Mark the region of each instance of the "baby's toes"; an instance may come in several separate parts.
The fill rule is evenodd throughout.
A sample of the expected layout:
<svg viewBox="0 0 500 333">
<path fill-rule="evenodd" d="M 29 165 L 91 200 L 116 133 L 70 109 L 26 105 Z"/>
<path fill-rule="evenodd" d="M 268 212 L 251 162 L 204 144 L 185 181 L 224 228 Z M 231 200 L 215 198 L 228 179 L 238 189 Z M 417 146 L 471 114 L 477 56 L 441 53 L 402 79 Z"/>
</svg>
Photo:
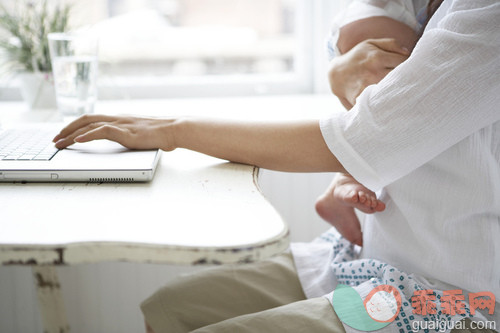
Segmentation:
<svg viewBox="0 0 500 333">
<path fill-rule="evenodd" d="M 363 203 L 366 207 L 371 208 L 375 208 L 377 204 L 377 199 L 375 195 L 371 193 L 368 193 L 363 191 L 359 191 L 358 194 L 358 195 L 360 198 L 360 203 Z"/>
<path fill-rule="evenodd" d="M 346 196 L 345 194 L 344 200 L 349 203 L 353 204 L 357 203 L 359 199 L 358 197 L 358 193 L 356 191 L 352 190 L 353 191 L 348 192 Z"/>
<path fill-rule="evenodd" d="M 367 194 L 363 191 L 359 191 L 357 194 L 357 195 L 359 198 L 359 202 L 365 204 L 366 204 L 368 200 L 368 198 Z"/>
<path fill-rule="evenodd" d="M 383 201 L 377 200 L 376 206 L 374 208 L 375 211 L 380 212 L 384 211 L 386 207 L 385 203 L 381 202 Z"/>
</svg>

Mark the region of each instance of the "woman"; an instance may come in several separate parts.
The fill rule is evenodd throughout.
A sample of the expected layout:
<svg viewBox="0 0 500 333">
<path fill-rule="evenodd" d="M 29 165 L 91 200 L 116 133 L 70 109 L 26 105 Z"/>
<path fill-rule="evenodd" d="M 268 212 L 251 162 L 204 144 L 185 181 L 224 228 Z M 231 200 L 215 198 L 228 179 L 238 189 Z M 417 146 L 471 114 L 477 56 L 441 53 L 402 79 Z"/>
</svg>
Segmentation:
<svg viewBox="0 0 500 333">
<path fill-rule="evenodd" d="M 386 327 L 387 331 L 409 331 L 412 325 L 405 322 L 423 320 L 422 316 L 412 313 L 411 297 L 416 289 L 433 289 L 439 298 L 446 290 L 488 291 L 500 298 L 500 202 L 500 157 L 499 66 L 500 37 L 496 22 L 500 16 L 500 3 L 492 1 L 445 0 L 431 20 L 409 59 L 392 71 L 379 83 L 365 89 L 349 113 L 338 113 L 325 120 L 270 124 L 192 119 L 150 119 L 93 115 L 80 118 L 64 129 L 55 139 L 57 147 L 64 148 L 73 143 L 105 138 L 117 141 L 130 148 L 190 149 L 233 161 L 283 171 L 324 171 L 347 172 L 368 189 L 379 192 L 379 198 L 386 203 L 385 211 L 369 216 L 363 236 L 363 252 L 359 254 L 344 240 L 327 235 L 327 241 L 292 245 L 293 261 L 289 253 L 254 265 L 214 269 L 169 285 L 142 304 L 146 320 L 154 331 L 243 332 L 307 331 L 316 332 L 337 332 L 343 329 L 327 296 L 338 283 L 355 285 L 360 295 L 377 285 L 392 284 L 401 291 L 405 317 Z M 462 316 L 439 313 L 430 318 L 437 320 L 458 321 Z M 342 259 L 357 268 L 350 274 L 343 274 Z M 477 310 L 478 319 L 486 319 Z M 366 264 L 373 264 L 374 269 L 367 269 Z"/>
</svg>

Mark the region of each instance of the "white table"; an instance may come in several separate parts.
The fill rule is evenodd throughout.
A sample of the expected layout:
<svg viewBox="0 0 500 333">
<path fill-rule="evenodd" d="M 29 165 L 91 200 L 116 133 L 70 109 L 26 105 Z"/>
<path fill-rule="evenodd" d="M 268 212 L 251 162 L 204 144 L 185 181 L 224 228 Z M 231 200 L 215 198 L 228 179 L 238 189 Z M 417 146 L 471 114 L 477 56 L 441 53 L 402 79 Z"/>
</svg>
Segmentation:
<svg viewBox="0 0 500 333">
<path fill-rule="evenodd" d="M 49 184 L 0 184 L 0 262 L 4 265 L 31 265 L 33 269 L 45 331 L 50 332 L 65 332 L 69 330 L 60 293 L 60 286 L 53 266 L 106 261 L 122 261 L 191 264 L 217 264 L 256 261 L 284 251 L 288 246 L 288 228 L 279 215 L 260 193 L 258 185 L 258 167 L 232 163 L 185 150 L 177 150 L 162 155 L 154 180 L 150 183 L 118 184 L 53 183 Z M 336 102 L 326 97 L 299 97 L 287 99 L 279 98 L 204 100 L 137 101 L 101 102 L 97 111 L 103 113 L 129 113 L 154 115 L 185 114 L 239 118 L 311 118 L 311 109 L 315 109 L 315 116 L 325 115 Z M 0 118 L 5 123 L 58 120 L 58 115 L 49 111 L 22 112 L 23 104 L 1 103 L 11 112 L 1 111 Z"/>
</svg>

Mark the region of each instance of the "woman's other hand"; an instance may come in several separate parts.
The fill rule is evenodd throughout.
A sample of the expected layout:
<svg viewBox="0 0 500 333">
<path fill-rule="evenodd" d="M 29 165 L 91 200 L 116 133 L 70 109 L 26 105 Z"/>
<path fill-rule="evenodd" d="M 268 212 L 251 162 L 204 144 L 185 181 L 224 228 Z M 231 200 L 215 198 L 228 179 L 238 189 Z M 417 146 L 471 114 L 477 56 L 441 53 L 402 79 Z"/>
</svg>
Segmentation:
<svg viewBox="0 0 500 333">
<path fill-rule="evenodd" d="M 173 132 L 169 129 L 176 120 L 168 119 L 142 118 L 123 116 L 91 115 L 84 115 L 71 123 L 62 130 L 53 140 L 57 149 L 63 149 L 71 145 L 76 142 L 80 143 L 87 142 L 94 140 L 107 139 L 117 142 L 130 149 L 155 149 L 159 148 L 166 151 L 176 149 Z"/>
<path fill-rule="evenodd" d="M 328 76 L 331 90 L 340 100 L 347 109 L 351 109 L 355 103 L 356 99 L 367 86 L 378 83 L 392 70 L 407 59 L 409 56 L 410 52 L 407 48 L 403 47 L 393 38 L 384 38 L 380 39 L 368 39 L 359 43 L 343 55 L 334 58 L 330 63 Z"/>
</svg>

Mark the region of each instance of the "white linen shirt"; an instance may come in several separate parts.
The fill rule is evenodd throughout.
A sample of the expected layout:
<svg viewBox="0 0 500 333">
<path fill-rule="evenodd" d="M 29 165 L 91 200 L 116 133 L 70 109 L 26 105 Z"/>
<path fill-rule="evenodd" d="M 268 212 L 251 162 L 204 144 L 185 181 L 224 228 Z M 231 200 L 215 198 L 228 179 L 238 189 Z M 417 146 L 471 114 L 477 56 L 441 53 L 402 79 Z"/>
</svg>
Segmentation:
<svg viewBox="0 0 500 333">
<path fill-rule="evenodd" d="M 445 0 L 432 19 L 409 59 L 399 66 L 378 84 L 366 88 L 350 112 L 337 113 L 320 122 L 322 134 L 329 148 L 353 177 L 377 194 L 386 205 L 385 212 L 368 215 L 365 221 L 362 258 L 375 259 L 398 268 L 403 271 L 434 283 L 430 286 L 442 290 L 451 285 L 473 292 L 490 291 L 500 300 L 500 28 L 500 2 L 491 0 Z M 306 246 L 296 244 L 292 249 L 301 281 L 307 297 L 313 297 L 330 292 L 335 284 L 327 265 L 332 256 L 332 251 L 319 245 L 308 250 Z M 313 255 L 315 260 L 307 261 Z"/>
<path fill-rule="evenodd" d="M 500 301 L 500 28 L 500 1 L 445 1 L 434 19 L 434 27 L 426 31 L 408 60 L 399 66 L 378 84 L 365 89 L 350 112 L 337 114 L 321 122 L 323 136 L 332 152 L 352 176 L 371 190 L 382 190 L 379 197 L 388 206 L 384 212 L 370 215 L 365 224 L 363 256 L 383 260 L 408 271 L 414 272 L 471 290 L 492 291 Z"/>
</svg>

